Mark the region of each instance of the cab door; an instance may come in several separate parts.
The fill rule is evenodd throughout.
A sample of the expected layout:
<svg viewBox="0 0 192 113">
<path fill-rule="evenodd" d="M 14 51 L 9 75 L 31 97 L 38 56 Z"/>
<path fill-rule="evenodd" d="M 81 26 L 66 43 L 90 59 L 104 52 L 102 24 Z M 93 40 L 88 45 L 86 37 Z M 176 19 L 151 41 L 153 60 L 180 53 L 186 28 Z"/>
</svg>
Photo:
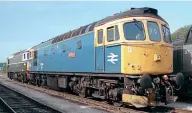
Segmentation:
<svg viewBox="0 0 192 113">
<path fill-rule="evenodd" d="M 183 71 L 186 72 L 192 72 L 192 29 L 191 29 L 188 34 L 187 38 L 183 47 Z"/>
<path fill-rule="evenodd" d="M 103 29 L 99 29 L 94 33 L 96 33 L 95 36 L 96 36 L 95 41 L 95 71 L 98 72 L 104 72 L 105 70 L 105 63 L 104 65 L 105 61 L 105 49 L 104 38 L 104 34 Z"/>
</svg>

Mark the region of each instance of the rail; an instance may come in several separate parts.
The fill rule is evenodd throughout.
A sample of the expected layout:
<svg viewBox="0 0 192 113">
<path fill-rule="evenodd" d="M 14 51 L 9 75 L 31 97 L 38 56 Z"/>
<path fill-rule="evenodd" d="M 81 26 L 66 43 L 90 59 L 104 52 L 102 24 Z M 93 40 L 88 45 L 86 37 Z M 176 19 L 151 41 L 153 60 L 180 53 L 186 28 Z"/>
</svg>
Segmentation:
<svg viewBox="0 0 192 113">
<path fill-rule="evenodd" d="M 13 91 L 13 90 L 6 87 L 2 85 L 0 85 L 0 113 L 60 113 L 60 112 L 56 110 L 45 105 L 25 96 L 20 93 Z"/>
</svg>

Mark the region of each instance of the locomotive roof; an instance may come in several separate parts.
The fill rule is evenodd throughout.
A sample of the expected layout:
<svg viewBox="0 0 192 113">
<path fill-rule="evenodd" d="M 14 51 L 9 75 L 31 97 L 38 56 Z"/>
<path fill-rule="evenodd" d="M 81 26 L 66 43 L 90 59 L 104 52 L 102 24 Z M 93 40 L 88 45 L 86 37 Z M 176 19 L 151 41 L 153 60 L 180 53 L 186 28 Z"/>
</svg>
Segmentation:
<svg viewBox="0 0 192 113">
<path fill-rule="evenodd" d="M 110 16 L 106 18 L 105 18 L 98 23 L 97 26 L 101 25 L 114 20 L 123 18 L 128 17 L 152 17 L 160 19 L 166 22 L 163 18 L 158 15 L 158 13 L 157 9 L 145 7 L 143 8 L 132 8 L 129 10 L 119 13 L 112 15 L 114 16 Z"/>
<path fill-rule="evenodd" d="M 49 40 L 48 41 L 52 40 L 51 44 L 52 43 L 53 44 L 67 39 L 80 35 L 90 32 L 94 30 L 94 27 L 99 26 L 112 21 L 123 18 L 130 17 L 150 17 L 157 18 L 166 22 L 167 23 L 163 18 L 158 15 L 158 13 L 157 9 L 146 7 L 142 7 L 144 8 L 132 8 L 129 10 L 115 14 L 112 16 L 107 17 L 99 21 L 94 22 L 90 24 L 83 26 L 79 28 L 65 33 Z M 44 43 L 43 41 L 41 44 Z M 47 42 L 46 40 L 45 42 Z"/>
<path fill-rule="evenodd" d="M 8 57 L 7 56 L 8 59 L 12 58 L 17 55 L 24 53 L 26 50 L 22 50 L 20 51 L 15 53 Z"/>
<path fill-rule="evenodd" d="M 13 54 L 14 56 L 25 52 L 27 50 L 22 50 Z"/>
</svg>

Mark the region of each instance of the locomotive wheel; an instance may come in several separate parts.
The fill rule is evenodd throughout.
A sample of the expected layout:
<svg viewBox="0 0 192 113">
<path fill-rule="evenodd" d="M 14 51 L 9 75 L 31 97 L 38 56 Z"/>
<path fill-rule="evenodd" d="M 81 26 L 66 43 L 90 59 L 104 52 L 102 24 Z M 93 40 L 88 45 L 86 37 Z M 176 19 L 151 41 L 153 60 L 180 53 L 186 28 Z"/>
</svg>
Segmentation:
<svg viewBox="0 0 192 113">
<path fill-rule="evenodd" d="M 92 96 L 92 92 L 90 88 L 89 90 L 87 87 L 87 97 L 91 97 Z"/>
<path fill-rule="evenodd" d="M 87 97 L 87 90 L 88 92 L 87 88 L 83 87 L 84 88 L 81 88 L 79 92 L 79 96 L 85 98 Z"/>
<path fill-rule="evenodd" d="M 22 75 L 21 82 L 24 83 L 24 75 Z"/>
<path fill-rule="evenodd" d="M 38 88 L 40 86 L 39 82 L 40 81 L 36 79 L 36 83 L 35 83 Z"/>
<path fill-rule="evenodd" d="M 24 80 L 22 78 L 21 82 L 24 83 Z"/>
</svg>

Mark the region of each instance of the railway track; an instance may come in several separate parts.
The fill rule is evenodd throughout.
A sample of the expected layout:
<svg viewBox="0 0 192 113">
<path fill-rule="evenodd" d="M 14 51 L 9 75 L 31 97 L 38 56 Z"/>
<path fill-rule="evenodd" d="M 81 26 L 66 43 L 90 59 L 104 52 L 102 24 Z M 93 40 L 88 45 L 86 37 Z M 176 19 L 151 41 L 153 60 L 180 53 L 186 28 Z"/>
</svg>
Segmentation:
<svg viewBox="0 0 192 113">
<path fill-rule="evenodd" d="M 0 85 L 0 113 L 60 113 L 60 112 L 52 108 L 46 106 L 40 103 L 39 103 L 32 99 L 23 95 L 20 93 L 14 91 L 2 85 Z"/>
<path fill-rule="evenodd" d="M 7 77 L 6 80 L 15 84 L 19 85 L 23 87 L 29 88 L 35 90 L 48 94 L 55 96 L 59 98 L 62 98 L 79 103 L 85 104 L 90 106 L 91 107 L 104 110 L 109 112 L 116 113 L 145 113 L 149 112 L 158 113 L 164 112 L 171 113 L 191 113 L 192 111 L 185 110 L 181 109 L 167 107 L 163 107 L 153 108 L 151 109 L 147 108 L 137 109 L 133 107 L 119 107 L 112 105 L 105 103 L 107 102 L 102 102 L 100 101 L 87 98 L 83 98 L 78 96 L 67 93 L 54 90 L 46 88 L 39 87 L 27 84 L 24 84 L 16 81 L 10 80 Z"/>
<path fill-rule="evenodd" d="M 2 98 L 0 98 L 0 113 L 12 113 L 13 112 L 11 108 L 6 104 Z"/>
</svg>

